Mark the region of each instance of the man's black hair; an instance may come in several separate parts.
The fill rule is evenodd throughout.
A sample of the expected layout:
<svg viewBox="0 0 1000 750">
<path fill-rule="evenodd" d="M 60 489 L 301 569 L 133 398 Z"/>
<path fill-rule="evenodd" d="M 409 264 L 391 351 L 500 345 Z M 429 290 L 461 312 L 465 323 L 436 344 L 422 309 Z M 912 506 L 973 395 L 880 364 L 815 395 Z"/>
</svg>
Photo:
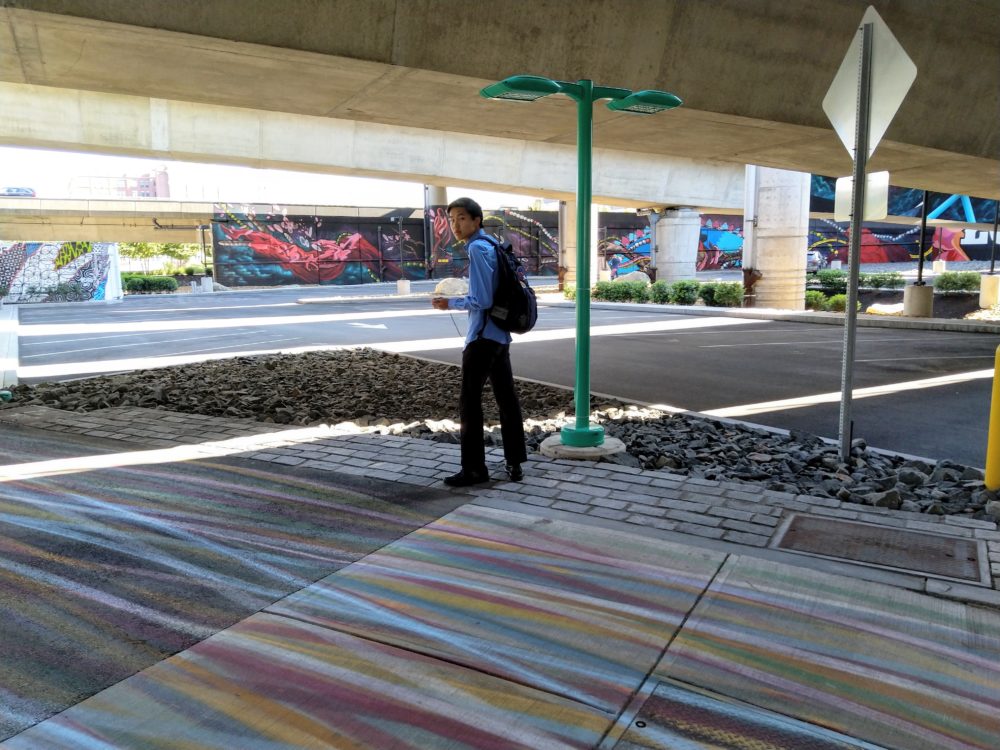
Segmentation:
<svg viewBox="0 0 1000 750">
<path fill-rule="evenodd" d="M 451 202 L 447 208 L 448 214 L 454 208 L 460 208 L 466 211 L 471 218 L 480 220 L 480 226 L 482 226 L 484 216 L 482 209 L 478 203 L 472 199 L 467 197 L 460 197 Z"/>
</svg>

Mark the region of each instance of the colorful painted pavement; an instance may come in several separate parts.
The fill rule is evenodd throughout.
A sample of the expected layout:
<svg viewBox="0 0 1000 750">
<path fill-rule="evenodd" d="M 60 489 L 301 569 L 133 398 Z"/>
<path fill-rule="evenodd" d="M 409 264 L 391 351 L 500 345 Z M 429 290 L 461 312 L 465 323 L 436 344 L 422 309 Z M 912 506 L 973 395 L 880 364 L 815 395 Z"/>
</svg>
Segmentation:
<svg viewBox="0 0 1000 750">
<path fill-rule="evenodd" d="M 4 743 L 12 750 L 124 748 L 205 748 L 209 749 L 348 748 L 434 749 L 689 748 L 966 748 L 995 749 L 1000 721 L 1000 613 L 867 582 L 599 527 L 490 508 L 465 506 L 200 643 L 131 677 Z"/>
<path fill-rule="evenodd" d="M 939 599 L 890 586 L 844 578 L 748 557 L 733 557 L 726 564 L 690 617 L 653 676 L 680 680 L 753 705 L 900 750 L 995 750 L 1000 744 L 1000 612 Z"/>
<path fill-rule="evenodd" d="M 428 522 L 457 505 L 457 499 L 435 500 L 435 493 L 422 493 L 426 500 L 414 499 L 409 489 L 395 486 L 395 501 L 374 499 L 342 488 L 331 473 L 273 467 L 261 472 L 260 463 L 237 458 L 89 471 L 0 484 L 0 737 L 7 737 L 199 641 Z M 46 458 L 114 453 L 120 444 L 5 425 L 0 460 L 5 465 Z"/>
</svg>

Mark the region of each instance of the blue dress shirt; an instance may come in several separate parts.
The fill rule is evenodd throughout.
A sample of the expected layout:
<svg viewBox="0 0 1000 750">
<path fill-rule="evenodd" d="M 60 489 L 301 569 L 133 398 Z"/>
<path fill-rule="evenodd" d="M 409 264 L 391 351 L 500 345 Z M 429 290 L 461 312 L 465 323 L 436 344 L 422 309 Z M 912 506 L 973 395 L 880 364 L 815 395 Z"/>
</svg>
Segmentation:
<svg viewBox="0 0 1000 750">
<path fill-rule="evenodd" d="M 469 260 L 469 293 L 464 297 L 449 299 L 449 309 L 468 310 L 468 330 L 465 342 L 466 346 L 480 336 L 504 344 L 509 344 L 512 340 L 510 334 L 496 326 L 487 313 L 493 302 L 494 292 L 498 282 L 496 249 L 482 228 L 467 240 L 467 248 Z"/>
</svg>

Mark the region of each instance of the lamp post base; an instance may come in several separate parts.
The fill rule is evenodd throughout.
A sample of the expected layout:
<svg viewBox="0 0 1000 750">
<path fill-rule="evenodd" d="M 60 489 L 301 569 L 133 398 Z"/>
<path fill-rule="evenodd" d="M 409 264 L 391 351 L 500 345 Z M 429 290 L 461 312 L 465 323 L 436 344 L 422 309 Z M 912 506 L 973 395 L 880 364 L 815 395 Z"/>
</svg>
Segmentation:
<svg viewBox="0 0 1000 750">
<path fill-rule="evenodd" d="M 585 428 L 567 425 L 561 429 L 561 440 L 562 444 L 572 447 L 596 447 L 601 445 L 604 441 L 604 430 L 602 426 L 592 424 Z"/>
<path fill-rule="evenodd" d="M 624 452 L 626 448 L 623 442 L 615 438 L 608 438 L 598 446 L 584 447 L 575 447 L 564 444 L 560 435 L 556 434 L 545 439 L 541 444 L 539 450 L 542 455 L 552 458 L 583 460 L 595 460 L 615 454 Z"/>
</svg>

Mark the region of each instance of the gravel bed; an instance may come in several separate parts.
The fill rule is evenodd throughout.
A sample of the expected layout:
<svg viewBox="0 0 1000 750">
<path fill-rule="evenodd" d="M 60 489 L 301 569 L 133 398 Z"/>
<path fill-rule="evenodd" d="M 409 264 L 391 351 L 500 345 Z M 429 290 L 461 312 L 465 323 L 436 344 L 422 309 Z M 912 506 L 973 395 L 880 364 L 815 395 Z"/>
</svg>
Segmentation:
<svg viewBox="0 0 1000 750">
<path fill-rule="evenodd" d="M 88 411 L 117 406 L 135 406 L 292 425 L 351 422 L 367 430 L 457 442 L 457 398 L 460 382 L 460 368 L 367 349 L 345 351 L 243 357 L 66 382 L 16 386 L 6 409 L 35 404 L 75 411 Z M 800 431 L 785 434 L 723 420 L 665 413 L 619 401 L 593 398 L 592 416 L 605 426 L 606 434 L 624 441 L 627 452 L 606 460 L 645 469 L 661 469 L 680 475 L 754 483 L 776 491 L 836 498 L 845 502 L 940 515 L 959 515 L 1000 520 L 1000 500 L 984 486 L 982 470 L 945 461 L 914 460 L 874 451 L 861 440 L 854 441 L 849 462 L 841 462 L 837 445 Z M 568 390 L 521 381 L 519 388 L 530 452 L 567 422 L 573 413 L 573 393 Z M 486 416 L 495 423 L 485 436 L 488 444 L 500 445 L 495 404 L 488 392 L 484 400 Z"/>
</svg>

